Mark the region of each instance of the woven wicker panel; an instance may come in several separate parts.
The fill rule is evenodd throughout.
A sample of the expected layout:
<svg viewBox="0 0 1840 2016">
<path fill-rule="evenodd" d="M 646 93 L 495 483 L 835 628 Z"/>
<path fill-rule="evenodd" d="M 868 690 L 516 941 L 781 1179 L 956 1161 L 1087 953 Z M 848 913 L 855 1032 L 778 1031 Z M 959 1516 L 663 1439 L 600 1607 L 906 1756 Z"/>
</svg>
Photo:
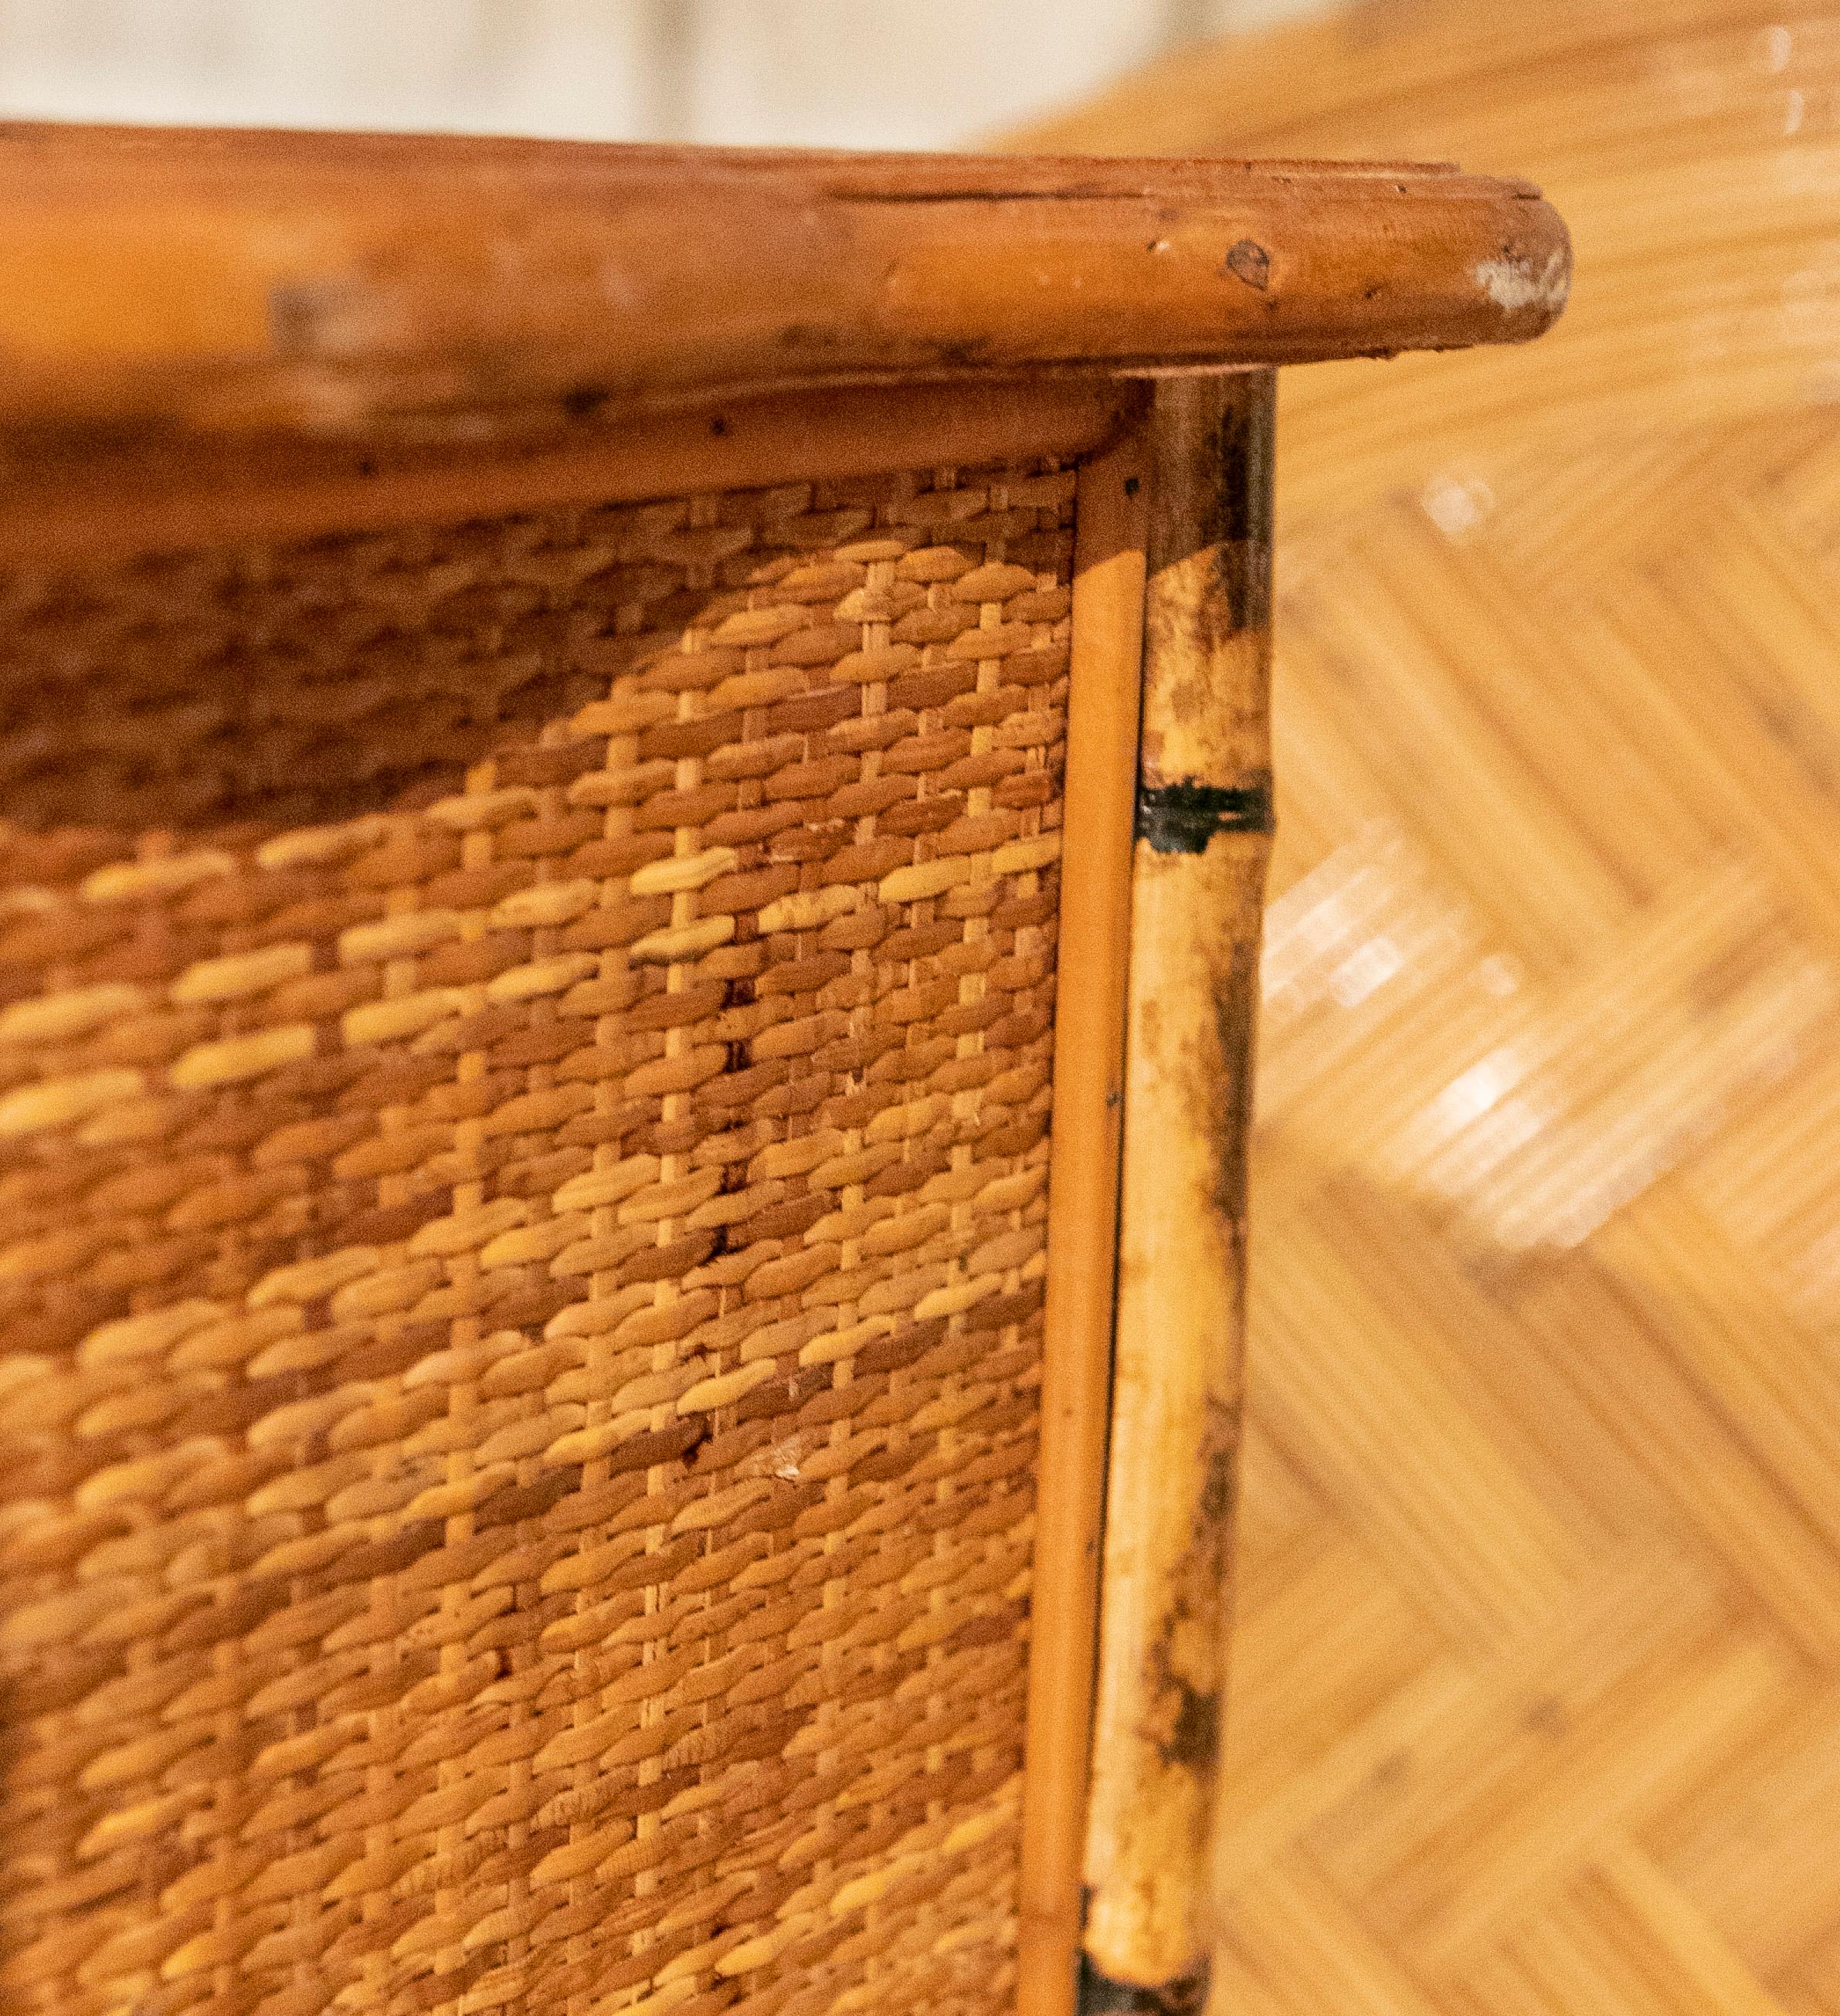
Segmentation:
<svg viewBox="0 0 1840 2016">
<path fill-rule="evenodd" d="M 783 490 L 145 564 L 4 589 L 6 792 L 0 1024 L 0 1560 L 5 1732 L 0 1998 L 9 2011 L 212 2012 L 997 2010 L 1009 1993 L 1036 1413 L 1073 479 L 1038 469 Z"/>
</svg>

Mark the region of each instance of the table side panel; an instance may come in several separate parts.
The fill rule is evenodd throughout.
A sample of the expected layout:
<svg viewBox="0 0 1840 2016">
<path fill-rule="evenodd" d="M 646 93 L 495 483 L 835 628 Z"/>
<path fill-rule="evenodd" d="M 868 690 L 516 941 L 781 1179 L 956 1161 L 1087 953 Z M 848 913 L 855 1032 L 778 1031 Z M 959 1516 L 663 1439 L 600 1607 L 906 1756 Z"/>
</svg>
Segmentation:
<svg viewBox="0 0 1840 2016">
<path fill-rule="evenodd" d="M 1010 1996 L 1037 1431 L 1074 474 L 1038 464 L 810 484 L 21 575 L 0 584 L 0 1323 L 1 1982 L 9 2010 L 319 2016 L 329 2008 L 586 2011 L 659 1996 L 675 2010 L 1003 2009 Z"/>
</svg>

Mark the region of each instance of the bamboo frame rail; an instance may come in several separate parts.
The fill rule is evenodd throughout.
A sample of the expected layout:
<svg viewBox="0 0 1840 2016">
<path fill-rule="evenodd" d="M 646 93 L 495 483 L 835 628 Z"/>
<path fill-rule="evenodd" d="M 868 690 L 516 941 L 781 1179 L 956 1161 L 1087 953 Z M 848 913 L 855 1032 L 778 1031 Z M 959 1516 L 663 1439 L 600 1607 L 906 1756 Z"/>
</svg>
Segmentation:
<svg viewBox="0 0 1840 2016">
<path fill-rule="evenodd" d="M 716 394 L 916 376 L 975 376 L 1024 368 L 1147 369 L 1284 362 L 1525 340 L 1544 330 L 1563 305 L 1571 262 L 1564 225 L 1530 185 L 1465 176 L 1446 167 L 979 159 L 631 148 L 488 140 L 0 127 L 0 427 L 211 434 L 276 428 L 333 437 L 412 420 L 424 434 L 466 416 L 462 438 L 477 446 L 481 416 L 528 427 L 538 409 L 568 420 Z"/>
<path fill-rule="evenodd" d="M 1055 1044 L 1056 1124 L 1050 1171 L 1041 1430 L 1020 1885 L 1019 2016 L 1063 2016 L 1072 2003 L 1082 1910 L 1082 1870 L 1111 1375 L 1125 1005 L 1150 474 L 1147 433 L 1141 427 L 1082 468 L 1077 493 L 1074 622 Z"/>
<path fill-rule="evenodd" d="M 644 501 L 674 490 L 847 480 L 920 463 L 963 465 L 1049 454 L 1077 464 L 1136 425 L 1148 400 L 1147 385 L 1096 373 L 991 379 L 955 387 L 949 400 L 927 384 L 838 387 L 819 401 L 799 393 L 745 394 L 697 410 L 641 414 L 624 422 L 532 439 L 490 441 L 467 451 L 455 445 L 238 436 L 189 441 L 149 457 L 144 447 L 90 446 L 73 454 L 20 453 L 16 476 L 0 485 L 0 546 L 16 564 L 52 565 L 218 543 L 394 529 L 439 517 Z"/>
</svg>

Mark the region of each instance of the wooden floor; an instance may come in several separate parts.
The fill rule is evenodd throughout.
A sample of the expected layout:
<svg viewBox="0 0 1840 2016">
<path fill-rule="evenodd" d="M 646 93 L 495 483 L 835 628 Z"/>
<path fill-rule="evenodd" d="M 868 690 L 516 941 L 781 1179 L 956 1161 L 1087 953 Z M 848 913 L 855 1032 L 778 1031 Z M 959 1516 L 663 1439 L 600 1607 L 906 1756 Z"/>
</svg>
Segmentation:
<svg viewBox="0 0 1840 2016">
<path fill-rule="evenodd" d="M 1573 311 L 1553 339 L 1524 353 L 1291 373 L 1280 455 L 1280 843 L 1269 928 L 1255 1196 L 1251 1385 L 1222 1880 L 1230 1929 L 1216 2006 L 1237 2016 L 1831 2016 L 1840 2011 L 1840 10 L 1706 0 L 1514 9 L 1421 0 L 1201 54 L 1039 138 L 1110 148 L 1444 155 L 1539 178 L 1572 220 L 1579 251 Z"/>
</svg>

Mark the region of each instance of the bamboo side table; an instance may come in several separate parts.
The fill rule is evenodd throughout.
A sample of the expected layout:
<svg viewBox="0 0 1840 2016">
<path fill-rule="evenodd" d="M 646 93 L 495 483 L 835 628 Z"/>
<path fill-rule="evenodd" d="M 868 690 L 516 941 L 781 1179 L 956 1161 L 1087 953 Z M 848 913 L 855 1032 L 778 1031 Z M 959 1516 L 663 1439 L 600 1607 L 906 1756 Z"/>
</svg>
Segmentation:
<svg viewBox="0 0 1840 2016">
<path fill-rule="evenodd" d="M 1 1984 L 20 2015 L 441 2012 L 1179 2011 L 1205 1996 L 1206 1910 L 1242 1317 L 1244 1129 L 1261 890 L 1271 824 L 1266 722 L 1274 365 L 1536 336 L 1564 300 L 1565 232 L 1534 190 L 1428 167 L 790 156 L 384 139 L 16 128 L 0 137 L 0 1311 Z"/>
</svg>

